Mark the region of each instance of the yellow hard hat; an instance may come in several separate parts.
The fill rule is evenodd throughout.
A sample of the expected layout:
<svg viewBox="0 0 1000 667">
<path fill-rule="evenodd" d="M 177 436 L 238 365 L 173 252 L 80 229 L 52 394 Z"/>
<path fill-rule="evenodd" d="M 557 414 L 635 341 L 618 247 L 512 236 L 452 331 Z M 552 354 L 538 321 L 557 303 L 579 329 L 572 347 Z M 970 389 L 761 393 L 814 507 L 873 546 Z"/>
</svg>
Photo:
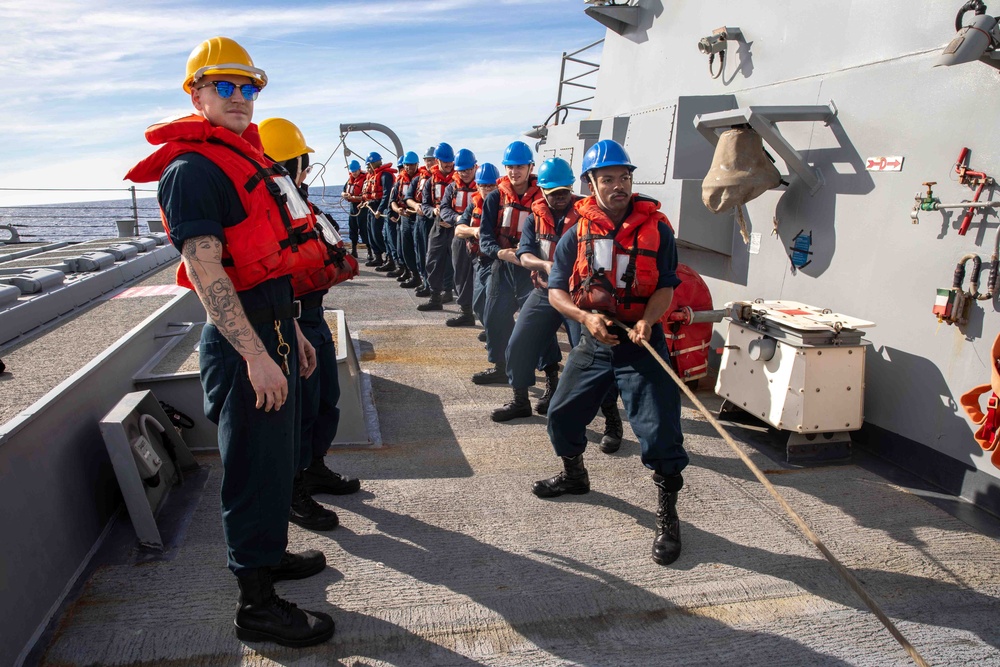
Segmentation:
<svg viewBox="0 0 1000 667">
<path fill-rule="evenodd" d="M 260 138 L 265 153 L 274 160 L 278 162 L 283 162 L 307 153 L 316 152 L 306 144 L 303 134 L 295 124 L 283 118 L 269 118 L 262 121 L 258 126 Z"/>
<path fill-rule="evenodd" d="M 250 77 L 261 89 L 267 84 L 267 77 L 264 71 L 255 67 L 247 51 L 235 41 L 226 37 L 217 36 L 204 41 L 193 50 L 187 59 L 186 76 L 183 85 L 185 92 L 191 92 L 192 83 L 209 74 L 226 74 Z"/>
</svg>

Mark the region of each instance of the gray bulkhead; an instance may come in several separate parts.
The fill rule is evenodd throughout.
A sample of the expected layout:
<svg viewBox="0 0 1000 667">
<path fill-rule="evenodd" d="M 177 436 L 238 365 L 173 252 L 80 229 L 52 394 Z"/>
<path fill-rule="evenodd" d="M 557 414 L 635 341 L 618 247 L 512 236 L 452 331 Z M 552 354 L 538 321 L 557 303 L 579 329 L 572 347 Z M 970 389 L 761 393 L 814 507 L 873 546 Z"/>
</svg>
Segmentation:
<svg viewBox="0 0 1000 667">
<path fill-rule="evenodd" d="M 955 265 L 964 253 L 977 252 L 987 265 L 998 229 L 997 214 L 976 215 L 966 237 L 957 234 L 963 211 L 921 212 L 917 226 L 908 217 L 923 181 L 937 181 L 933 193 L 947 203 L 970 200 L 974 191 L 958 183 L 954 166 L 963 146 L 971 149 L 970 167 L 996 176 L 1000 167 L 1000 146 L 988 137 L 1000 118 L 1000 71 L 979 61 L 951 67 L 934 67 L 942 49 L 951 39 L 960 2 L 896 0 L 725 1 L 683 2 L 639 0 L 638 26 L 607 32 L 590 120 L 550 127 L 539 157 L 566 156 L 579 172 L 585 148 L 600 138 L 622 140 L 638 167 L 635 190 L 657 198 L 678 232 L 680 260 L 703 274 L 718 308 L 723 302 L 758 298 L 800 301 L 876 322 L 869 331 L 865 411 L 870 449 L 893 448 L 896 460 L 923 454 L 956 466 L 943 481 L 952 491 L 981 504 L 995 504 L 998 473 L 972 437 L 973 429 L 957 402 L 962 393 L 989 380 L 989 350 L 1000 325 L 995 300 L 974 302 L 966 327 L 942 325 L 931 312 L 937 289 L 951 287 Z M 712 215 L 701 203 L 701 182 L 712 161 L 712 146 L 693 126 L 694 115 L 737 107 L 826 105 L 832 101 L 837 113 L 832 122 L 782 122 L 777 127 L 786 140 L 820 171 L 823 184 L 813 196 L 778 157 L 777 165 L 790 184 L 765 193 L 744 208 L 750 231 L 760 235 L 759 254 L 748 253 L 731 213 Z M 740 27 L 746 41 L 729 43 L 724 73 L 714 80 L 697 41 L 723 26 Z M 799 230 L 812 233 L 812 263 L 793 275 L 788 254 Z M 904 156 L 901 172 L 867 172 L 866 157 Z M 717 325 L 714 347 L 722 343 L 723 325 Z M 980 290 L 986 292 L 987 272 L 984 268 Z M 987 13 L 1000 14 L 1000 2 Z"/>
</svg>

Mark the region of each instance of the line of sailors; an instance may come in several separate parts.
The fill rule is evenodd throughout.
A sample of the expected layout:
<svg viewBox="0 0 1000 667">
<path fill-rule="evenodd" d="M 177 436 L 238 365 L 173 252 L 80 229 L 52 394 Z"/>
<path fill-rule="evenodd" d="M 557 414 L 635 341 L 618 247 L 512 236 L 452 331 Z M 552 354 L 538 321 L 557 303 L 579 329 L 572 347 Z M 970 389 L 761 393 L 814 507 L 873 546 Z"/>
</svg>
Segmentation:
<svg viewBox="0 0 1000 667">
<path fill-rule="evenodd" d="M 413 151 L 400 157 L 398 179 L 377 153 L 368 154 L 366 177 L 355 162 L 343 197 L 357 204 L 352 229 L 366 229 L 370 254 L 367 264 L 429 300 L 417 306 L 420 311 L 437 311 L 456 297 L 461 313 L 445 322 L 450 327 L 484 324 L 482 335 L 491 367 L 472 376 L 475 384 L 510 384 L 513 399 L 490 414 L 497 423 L 532 415 L 527 389 L 535 384 L 537 370 L 545 373 L 546 388 L 534 409 L 547 418 L 549 436 L 565 470 L 554 477 L 534 483 L 533 492 L 543 498 L 589 491 L 589 479 L 582 462 L 587 426 L 600 409 L 606 420 L 600 449 L 609 454 L 619 450 L 624 432 L 617 405 L 620 392 L 633 429 L 640 442 L 643 464 L 653 470 L 659 499 L 657 531 L 651 556 L 659 564 L 670 564 L 680 555 L 680 538 L 676 502 L 687 460 L 680 428 L 679 391 L 641 346 L 643 339 L 677 364 L 676 344 L 669 350 L 663 328 L 670 311 L 686 304 L 673 302 L 674 289 L 681 286 L 672 229 L 655 200 L 631 192 L 633 166 L 622 145 L 604 139 L 588 149 L 581 173 L 593 193 L 589 198 L 573 194 L 576 177 L 569 162 L 557 157 L 543 161 L 536 176 L 534 154 L 527 144 L 515 140 L 503 152 L 503 177 L 492 164 L 477 165 L 473 152 L 463 148 L 456 154 L 447 142 L 427 151 L 422 167 Z M 555 334 L 564 326 L 571 348 L 562 384 L 558 375 L 562 355 Z M 683 267 L 692 287 L 705 286 L 694 273 Z M 613 315 L 633 328 L 628 333 L 607 316 Z M 672 327 L 671 341 L 684 338 Z"/>
<path fill-rule="evenodd" d="M 477 320 L 486 326 L 479 339 L 485 341 L 490 368 L 473 376 L 475 384 L 510 384 L 514 391 L 514 400 L 492 412 L 491 419 L 500 422 L 532 415 L 527 389 L 535 384 L 535 369 L 545 372 L 546 389 L 534 408 L 543 416 L 558 384 L 558 368 L 562 357 L 554 334 L 560 325 L 565 326 L 571 348 L 580 340 L 580 325 L 564 318 L 548 305 L 545 281 L 559 235 L 577 219 L 573 206 L 580 199 L 571 191 L 576 181 L 570 165 L 559 157 L 543 161 L 537 176 L 532 173 L 535 158 L 528 144 L 517 140 L 507 147 L 503 157 L 504 177 L 492 163 L 478 164 L 472 151 L 463 148 L 456 153 L 447 142 L 428 149 L 422 162 L 412 150 L 399 158 L 397 172 L 375 151 L 366 156 L 367 172 L 354 160 L 341 197 L 351 203 L 350 227 L 352 256 L 357 257 L 358 241 L 366 244 L 369 253 L 365 265 L 396 279 L 402 288 L 413 288 L 415 296 L 429 299 L 416 307 L 421 311 L 435 311 L 456 299 L 461 313 L 445 321 L 450 327 L 473 326 Z M 618 392 L 613 386 L 600 407 L 606 421 L 601 447 L 607 454 L 619 450 L 624 428 L 617 408 Z M 552 332 L 542 336 L 539 327 Z"/>
<path fill-rule="evenodd" d="M 354 493 L 361 484 L 327 469 L 324 457 L 337 431 L 339 389 L 332 336 L 323 316 L 323 297 L 329 288 L 358 274 L 355 232 L 349 254 L 330 219 L 308 202 L 303 184 L 310 149 L 296 126 L 283 118 L 252 124 L 253 103 L 268 79 L 239 44 L 221 36 L 204 41 L 190 54 L 183 86 L 197 113 L 151 125 L 145 138 L 158 148 L 125 176 L 135 182 L 159 181 L 158 198 L 166 228 L 182 255 L 177 284 L 196 290 L 211 320 L 203 329 L 199 356 L 207 417 L 217 423 L 222 465 L 222 519 L 230 566 L 240 586 L 235 625 L 238 638 L 301 647 L 329 640 L 336 625 L 327 613 L 303 610 L 277 596 L 273 582 L 314 576 L 327 566 L 322 551 L 288 552 L 288 521 L 316 530 L 330 530 L 339 524 L 335 513 L 312 500 L 312 493 Z M 498 421 L 531 415 L 526 389 L 534 384 L 536 368 L 546 373 L 547 390 L 536 410 L 547 415 L 547 432 L 564 469 L 553 477 L 535 482 L 531 491 L 540 498 L 588 493 L 591 485 L 583 460 L 587 425 L 619 392 L 658 493 L 657 526 L 651 556 L 660 565 L 674 562 L 682 549 L 676 505 L 688 459 L 681 434 L 679 390 L 642 346 L 645 342 L 664 358 L 670 357 L 662 322 L 680 282 L 672 229 L 655 200 L 632 193 L 633 166 L 623 148 L 612 141 L 599 141 L 585 153 L 582 172 L 593 194 L 585 199 L 573 195 L 573 169 L 559 158 L 545 161 L 535 176 L 533 151 L 521 141 L 510 144 L 503 155 L 504 176 L 492 165 L 477 166 L 472 152 L 440 144 L 421 172 L 416 154 L 402 155 L 400 177 L 374 153 L 368 156 L 368 175 L 359 187 L 355 173 L 344 194 L 358 204 L 357 237 L 363 220 L 373 265 L 428 299 L 419 310 L 438 310 L 457 293 L 461 314 L 447 323 L 459 327 L 483 321 L 490 368 L 472 377 L 477 384 L 509 382 L 514 399 L 492 415 Z M 572 345 L 561 382 L 556 381 L 561 356 L 554 334 L 565 325 Z M 602 448 L 611 452 L 620 445 L 622 426 L 614 406 L 617 428 Z"/>
</svg>

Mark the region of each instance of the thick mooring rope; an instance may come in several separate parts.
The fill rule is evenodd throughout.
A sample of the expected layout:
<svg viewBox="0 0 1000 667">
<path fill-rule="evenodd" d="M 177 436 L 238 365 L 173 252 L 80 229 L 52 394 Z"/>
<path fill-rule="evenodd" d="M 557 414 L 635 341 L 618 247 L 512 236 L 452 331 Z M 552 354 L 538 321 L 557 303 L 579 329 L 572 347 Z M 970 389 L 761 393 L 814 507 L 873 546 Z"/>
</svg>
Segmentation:
<svg viewBox="0 0 1000 667">
<path fill-rule="evenodd" d="M 839 561 L 805 522 L 792 508 L 758 467 L 753 463 L 721 425 L 673 370 L 647 341 L 643 340 L 642 344 L 717 431 L 723 439 L 781 506 L 802 532 L 826 558 L 840 576 L 880 621 L 909 655 L 918 667 L 929 667 L 929 665 L 915 648 L 903 635 L 874 599 L 867 592 L 851 572 Z M 631 328 L 617 320 L 613 320 L 616 325 L 630 333 Z"/>
</svg>

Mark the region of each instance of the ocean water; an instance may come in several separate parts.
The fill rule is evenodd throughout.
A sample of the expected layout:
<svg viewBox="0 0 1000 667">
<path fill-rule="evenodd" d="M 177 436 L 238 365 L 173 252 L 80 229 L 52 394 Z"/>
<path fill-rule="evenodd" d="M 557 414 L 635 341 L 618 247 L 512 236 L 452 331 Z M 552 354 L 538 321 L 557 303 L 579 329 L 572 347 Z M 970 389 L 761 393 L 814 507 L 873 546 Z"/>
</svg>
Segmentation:
<svg viewBox="0 0 1000 667">
<path fill-rule="evenodd" d="M 133 209 L 131 199 L 118 199 L 101 201 L 10 207 L 0 207 L 0 225 L 12 225 L 18 232 L 23 242 L 52 241 L 79 241 L 118 237 L 116 220 L 129 220 L 133 218 Z M 342 207 L 340 196 L 344 186 L 329 186 L 325 188 L 310 188 L 310 200 L 337 220 L 342 229 L 346 230 L 348 214 L 346 208 Z M 147 230 L 146 220 L 159 220 L 160 216 L 155 197 L 143 197 L 136 200 L 140 232 Z M 7 238 L 7 233 L 0 229 L 0 239 Z"/>
</svg>

